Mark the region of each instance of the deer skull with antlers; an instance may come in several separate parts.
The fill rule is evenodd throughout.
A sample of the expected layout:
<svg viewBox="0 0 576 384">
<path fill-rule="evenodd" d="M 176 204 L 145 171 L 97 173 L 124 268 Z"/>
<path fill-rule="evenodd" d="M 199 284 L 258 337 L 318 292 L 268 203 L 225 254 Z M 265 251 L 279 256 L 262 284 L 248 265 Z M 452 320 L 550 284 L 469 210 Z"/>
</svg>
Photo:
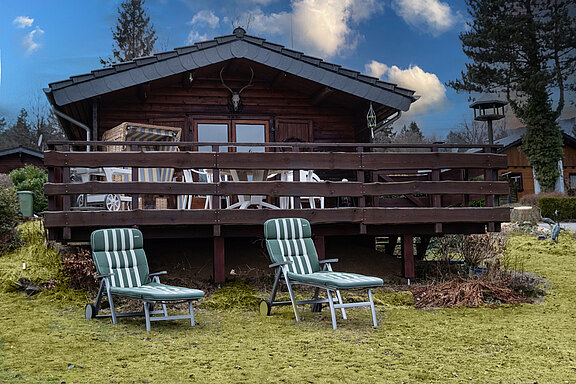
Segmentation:
<svg viewBox="0 0 576 384">
<path fill-rule="evenodd" d="M 250 68 L 251 72 L 251 78 L 248 84 L 243 87 L 238 91 L 234 91 L 229 87 L 225 83 L 223 79 L 222 74 L 224 67 L 220 70 L 220 75 L 221 81 L 223 86 L 229 90 L 231 94 L 228 101 L 228 107 L 231 112 L 240 112 L 242 109 L 242 103 L 240 95 L 247 87 L 252 86 L 252 82 L 254 77 L 254 72 L 251 66 Z"/>
</svg>

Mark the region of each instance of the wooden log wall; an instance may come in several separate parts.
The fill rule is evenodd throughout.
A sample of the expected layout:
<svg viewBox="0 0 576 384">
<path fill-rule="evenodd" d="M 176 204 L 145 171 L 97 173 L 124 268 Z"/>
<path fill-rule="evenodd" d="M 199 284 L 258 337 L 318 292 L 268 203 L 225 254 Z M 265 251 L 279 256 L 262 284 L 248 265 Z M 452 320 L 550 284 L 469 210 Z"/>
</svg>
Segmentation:
<svg viewBox="0 0 576 384">
<path fill-rule="evenodd" d="M 227 120 L 260 119 L 271 121 L 271 129 L 279 129 L 278 122 L 284 120 L 295 120 L 303 124 L 310 123 L 313 131 L 312 142 L 346 142 L 367 141 L 368 133 L 364 128 L 366 124 L 364 111 L 345 106 L 331 103 L 340 96 L 329 94 L 318 100 L 315 88 L 304 88 L 300 91 L 289 88 L 285 83 L 272 87 L 269 81 L 259 79 L 257 73 L 253 85 L 245 89 L 241 96 L 243 107 L 240 113 L 231 113 L 227 106 L 230 93 L 222 85 L 219 77 L 196 78 L 187 86 L 181 76 L 174 76 L 152 83 L 147 86 L 133 87 L 101 97 L 98 102 L 98 139 L 102 137 L 103 132 L 127 121 L 179 127 L 183 129 L 182 140 L 191 140 L 190 132 L 195 119 L 223 119 Z M 245 79 L 237 77 L 226 80 L 228 86 L 236 90 L 247 84 Z M 299 133 L 278 132 L 279 137 L 300 137 Z"/>
</svg>

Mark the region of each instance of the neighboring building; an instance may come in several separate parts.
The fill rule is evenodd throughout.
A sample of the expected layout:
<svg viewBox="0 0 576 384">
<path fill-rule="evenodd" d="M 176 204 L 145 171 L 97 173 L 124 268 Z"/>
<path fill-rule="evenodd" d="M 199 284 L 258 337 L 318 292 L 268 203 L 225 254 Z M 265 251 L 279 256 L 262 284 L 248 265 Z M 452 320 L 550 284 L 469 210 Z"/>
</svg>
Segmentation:
<svg viewBox="0 0 576 384">
<path fill-rule="evenodd" d="M 17 147 L 0 150 L 0 173 L 10 173 L 13 169 L 22 168 L 29 164 L 39 167 L 44 168 L 44 154 L 41 152 L 20 146 Z"/>
<path fill-rule="evenodd" d="M 513 131 L 511 135 L 499 140 L 494 143 L 504 146 L 497 151 L 507 155 L 508 161 L 508 168 L 504 170 L 499 171 L 499 176 L 507 178 L 510 182 L 511 186 L 511 192 L 513 200 L 519 199 L 526 195 L 540 193 L 539 185 L 535 181 L 532 167 L 529 164 L 529 160 L 525 154 L 521 152 L 520 148 L 522 144 L 522 137 L 525 132 L 525 128 L 521 128 Z M 556 191 L 564 193 L 572 194 L 572 191 L 576 192 L 576 138 L 565 132 L 562 132 L 563 138 L 563 147 L 564 155 L 559 165 L 562 169 L 561 177 L 556 187 Z"/>
</svg>

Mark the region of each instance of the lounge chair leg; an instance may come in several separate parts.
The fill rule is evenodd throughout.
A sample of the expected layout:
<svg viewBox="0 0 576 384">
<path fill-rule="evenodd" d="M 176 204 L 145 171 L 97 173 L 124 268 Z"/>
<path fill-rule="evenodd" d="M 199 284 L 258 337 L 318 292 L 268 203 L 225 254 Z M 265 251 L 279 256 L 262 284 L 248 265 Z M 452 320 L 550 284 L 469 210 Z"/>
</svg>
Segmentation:
<svg viewBox="0 0 576 384">
<path fill-rule="evenodd" d="M 189 310 L 190 314 L 191 326 L 195 326 L 195 321 L 193 307 L 193 303 L 191 299 L 189 302 Z"/>
<path fill-rule="evenodd" d="M 373 320 L 373 324 L 375 328 L 378 326 L 375 309 L 373 298 L 372 294 L 371 289 L 368 289 L 368 294 L 370 305 Z"/>
<path fill-rule="evenodd" d="M 111 296 L 109 284 L 106 284 L 106 288 L 109 304 L 110 306 L 111 316 L 113 324 L 117 324 L 117 319 L 115 311 L 115 308 L 112 295 Z"/>
<path fill-rule="evenodd" d="M 275 279 L 273 285 L 269 302 L 270 308 L 272 307 L 272 303 L 274 302 L 279 284 L 280 277 L 282 272 L 281 269 L 278 269 L 276 273 Z"/>
<path fill-rule="evenodd" d="M 162 306 L 164 314 L 164 316 L 168 316 L 167 307 L 165 303 L 166 302 L 162 302 Z"/>
<path fill-rule="evenodd" d="M 286 283 L 289 293 L 293 306 L 294 311 L 297 323 L 298 322 L 300 322 L 300 320 L 297 307 L 295 298 L 289 279 L 286 278 Z"/>
<path fill-rule="evenodd" d="M 333 297 L 329 289 L 327 289 L 327 293 L 330 309 L 332 320 L 333 329 L 336 330 L 337 328 L 336 319 L 336 315 L 334 305 Z"/>
<path fill-rule="evenodd" d="M 337 297 L 340 305 L 343 305 L 343 302 L 341 294 L 339 290 L 336 290 Z M 347 320 L 347 315 L 345 310 L 346 309 L 342 307 L 341 309 L 342 315 L 344 320 Z"/>
<path fill-rule="evenodd" d="M 313 303 L 315 304 L 311 304 L 311 311 L 314 312 L 321 312 L 322 308 L 322 303 Z M 313 300 L 317 300 L 319 298 L 319 294 L 320 288 L 316 287 L 315 290 L 313 298 Z"/>
<path fill-rule="evenodd" d="M 100 283 L 98 292 L 94 305 L 94 316 L 98 315 L 99 310 L 100 312 L 101 303 L 104 292 L 105 286 L 105 282 L 103 278 Z"/>
<path fill-rule="evenodd" d="M 146 329 L 147 331 L 151 331 L 150 311 L 149 304 L 149 303 L 145 301 L 143 303 L 146 322 Z"/>
</svg>

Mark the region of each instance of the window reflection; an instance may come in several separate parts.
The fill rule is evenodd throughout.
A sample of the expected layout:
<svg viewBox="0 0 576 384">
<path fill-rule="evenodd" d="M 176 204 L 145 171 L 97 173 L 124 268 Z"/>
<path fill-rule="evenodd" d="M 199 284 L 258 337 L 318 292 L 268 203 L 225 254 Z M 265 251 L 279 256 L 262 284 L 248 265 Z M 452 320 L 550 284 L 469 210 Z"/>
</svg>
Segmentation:
<svg viewBox="0 0 576 384">
<path fill-rule="evenodd" d="M 241 143 L 265 143 L 265 128 L 264 124 L 235 124 L 236 130 L 236 142 Z M 266 151 L 264 147 L 238 147 L 237 150 L 239 152 L 262 152 Z"/>
<path fill-rule="evenodd" d="M 228 124 L 199 123 L 197 126 L 198 136 L 198 142 L 228 142 Z M 209 146 L 203 146 L 199 147 L 199 151 L 210 151 L 213 149 Z M 220 151 L 228 151 L 228 147 L 220 147 Z"/>
</svg>

